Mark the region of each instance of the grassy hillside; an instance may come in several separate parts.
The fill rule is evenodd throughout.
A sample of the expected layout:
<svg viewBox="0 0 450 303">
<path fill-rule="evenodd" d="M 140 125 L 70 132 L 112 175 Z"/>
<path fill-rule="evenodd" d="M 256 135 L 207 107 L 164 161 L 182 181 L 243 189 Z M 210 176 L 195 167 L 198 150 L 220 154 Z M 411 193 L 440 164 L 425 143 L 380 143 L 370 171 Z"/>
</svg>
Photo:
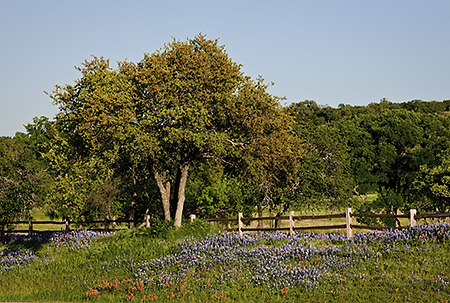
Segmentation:
<svg viewBox="0 0 450 303">
<path fill-rule="evenodd" d="M 239 237 L 235 234 L 217 232 L 211 225 L 198 221 L 193 224 L 174 229 L 161 223 L 149 229 L 122 231 L 116 234 L 104 234 L 85 232 L 62 233 L 30 238 L 26 236 L 1 237 L 0 256 L 0 301 L 77 302 L 85 301 L 112 302 L 124 301 L 187 302 L 212 302 L 221 301 L 244 302 L 443 302 L 450 299 L 450 224 L 420 226 L 405 231 L 360 234 L 350 241 L 342 235 L 332 234 L 298 233 L 292 240 L 284 233 L 269 233 Z"/>
</svg>

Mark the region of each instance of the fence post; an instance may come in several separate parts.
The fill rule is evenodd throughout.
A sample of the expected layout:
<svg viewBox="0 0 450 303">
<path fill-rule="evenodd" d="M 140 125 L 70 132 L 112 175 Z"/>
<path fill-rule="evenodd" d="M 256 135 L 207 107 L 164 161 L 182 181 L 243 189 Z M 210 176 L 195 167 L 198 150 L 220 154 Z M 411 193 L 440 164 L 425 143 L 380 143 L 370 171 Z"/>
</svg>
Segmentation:
<svg viewBox="0 0 450 303">
<path fill-rule="evenodd" d="M 190 221 L 191 223 L 195 221 L 196 219 L 196 215 L 195 214 L 191 214 L 190 217 Z"/>
<path fill-rule="evenodd" d="M 63 220 L 64 224 L 63 225 L 63 230 L 68 231 L 70 231 L 71 228 L 70 223 L 70 217 L 64 217 Z"/>
<path fill-rule="evenodd" d="M 416 213 L 417 213 L 416 209 L 411 209 L 410 212 L 410 227 L 413 227 L 417 225 L 417 223 L 415 217 Z"/>
<path fill-rule="evenodd" d="M 106 233 L 108 231 L 108 227 L 109 223 L 108 216 L 105 216 L 105 218 L 104 222 L 105 228 L 104 227 L 105 231 Z"/>
<path fill-rule="evenodd" d="M 352 225 L 352 209 L 350 208 L 346 208 L 346 222 L 347 238 L 350 239 L 353 237 L 353 233 L 351 225 Z"/>
<path fill-rule="evenodd" d="M 241 219 L 242 219 L 243 215 L 243 213 L 238 213 L 238 228 L 239 236 L 242 237 L 243 235 L 242 229 L 243 227 L 243 223 Z"/>
<path fill-rule="evenodd" d="M 63 230 L 66 231 L 70 231 L 71 229 L 70 217 L 66 216 L 68 217 L 63 217 Z"/>
<path fill-rule="evenodd" d="M 294 222 L 293 218 L 294 214 L 294 211 L 290 211 L 289 216 L 290 233 L 290 237 L 293 237 L 294 233 Z"/>
<path fill-rule="evenodd" d="M 34 218 L 30 217 L 29 218 L 29 232 L 28 232 L 30 236 L 33 232 L 33 224 L 32 219 Z"/>
</svg>

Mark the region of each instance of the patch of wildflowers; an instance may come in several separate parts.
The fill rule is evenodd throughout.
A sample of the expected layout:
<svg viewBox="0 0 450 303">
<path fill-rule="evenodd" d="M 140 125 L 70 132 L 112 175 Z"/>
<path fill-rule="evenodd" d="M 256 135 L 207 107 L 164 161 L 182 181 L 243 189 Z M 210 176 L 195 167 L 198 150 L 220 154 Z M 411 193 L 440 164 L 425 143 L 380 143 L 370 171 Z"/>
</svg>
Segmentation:
<svg viewBox="0 0 450 303">
<path fill-rule="evenodd" d="M 344 235 L 335 234 L 297 233 L 291 238 L 288 234 L 279 232 L 240 236 L 236 233 L 220 233 L 208 236 L 196 241 L 188 237 L 172 246 L 172 253 L 160 258 L 137 263 L 132 260 L 120 259 L 113 262 L 114 266 L 127 265 L 135 279 L 142 279 L 146 289 L 152 286 L 163 287 L 180 284 L 187 280 L 193 281 L 206 287 L 217 287 L 223 284 L 230 286 L 239 285 L 247 285 L 262 286 L 273 292 L 300 286 L 309 289 L 315 288 L 325 281 L 334 280 L 342 283 L 349 279 L 363 280 L 367 278 L 367 270 L 362 264 L 377 266 L 378 262 L 390 254 L 407 254 L 413 246 L 424 250 L 433 248 L 418 244 L 429 244 L 438 241 L 444 241 L 450 239 L 450 226 L 446 224 L 432 224 L 424 226 L 420 225 L 412 228 L 401 230 L 387 230 L 358 234 L 352 239 L 348 241 Z M 443 288 L 449 285 L 439 281 Z"/>
<path fill-rule="evenodd" d="M 0 236 L 0 247 L 16 243 L 20 244 L 33 243 L 42 243 L 42 247 L 47 247 L 47 251 L 51 247 L 58 249 L 66 246 L 70 250 L 86 248 L 90 246 L 93 239 L 111 235 L 112 233 L 97 232 L 86 230 L 74 230 L 76 231 L 50 232 L 37 233 L 30 235 L 19 235 L 21 234 L 4 235 Z M 0 272 L 5 272 L 10 270 L 23 268 L 25 265 L 29 266 L 34 261 L 41 259 L 44 267 L 54 262 L 53 257 L 45 255 L 39 258 L 35 251 L 28 249 L 8 249 L 0 250 Z"/>
</svg>

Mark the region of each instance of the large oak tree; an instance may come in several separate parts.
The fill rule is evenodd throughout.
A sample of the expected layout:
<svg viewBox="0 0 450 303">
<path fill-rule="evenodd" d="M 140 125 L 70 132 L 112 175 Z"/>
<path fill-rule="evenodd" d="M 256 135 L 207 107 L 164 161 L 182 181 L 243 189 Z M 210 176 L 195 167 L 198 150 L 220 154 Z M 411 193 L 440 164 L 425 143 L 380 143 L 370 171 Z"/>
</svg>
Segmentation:
<svg viewBox="0 0 450 303">
<path fill-rule="evenodd" d="M 202 34 L 184 42 L 174 41 L 153 54 L 145 54 L 143 60 L 137 64 L 130 62 L 120 62 L 117 70 L 110 68 L 108 61 L 101 58 L 86 61 L 81 69 L 82 77 L 75 84 L 57 88 L 51 96 L 60 109 L 56 123 L 61 132 L 60 141 L 50 153 L 56 161 L 60 154 L 71 154 L 61 159 L 77 158 L 85 161 L 107 176 L 110 170 L 129 176 L 128 181 L 153 174 L 160 192 L 165 220 L 171 220 L 173 210 L 176 227 L 181 224 L 185 197 L 185 188 L 189 170 L 196 161 L 215 160 L 249 172 L 257 184 L 267 188 L 289 178 L 296 168 L 295 161 L 300 154 L 301 148 L 290 131 L 292 121 L 279 104 L 277 99 L 266 92 L 266 88 L 261 79 L 254 81 L 242 74 L 241 66 L 231 60 L 223 47 L 218 45 L 218 40 L 208 40 Z M 59 165 L 67 171 L 64 161 Z"/>
</svg>

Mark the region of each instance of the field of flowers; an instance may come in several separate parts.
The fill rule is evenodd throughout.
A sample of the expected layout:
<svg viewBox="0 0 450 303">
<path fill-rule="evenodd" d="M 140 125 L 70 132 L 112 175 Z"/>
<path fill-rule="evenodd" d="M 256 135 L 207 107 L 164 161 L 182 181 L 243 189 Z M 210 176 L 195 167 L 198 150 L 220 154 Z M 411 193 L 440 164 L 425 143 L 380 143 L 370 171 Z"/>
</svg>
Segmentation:
<svg viewBox="0 0 450 303">
<path fill-rule="evenodd" d="M 36 246 L 41 246 L 46 247 L 48 252 L 51 249 L 56 252 L 60 248 L 66 248 L 72 250 L 90 247 L 92 240 L 98 238 L 112 235 L 114 233 L 100 233 L 87 230 L 76 230 L 78 231 L 58 232 L 47 232 L 30 235 L 13 234 L 0 236 L 0 272 L 4 272 L 15 269 L 20 269 L 24 267 L 30 267 L 33 261 L 40 260 L 36 252 Z M 43 260 L 47 265 L 48 263 L 44 256 Z"/>
<path fill-rule="evenodd" d="M 201 302 L 218 301 L 254 302 L 447 302 L 450 298 L 450 224 L 428 224 L 402 230 L 389 230 L 358 234 L 349 241 L 346 236 L 337 234 L 297 233 L 291 238 L 288 234 L 276 232 L 240 236 L 235 233 L 217 232 L 197 239 L 186 237 L 173 241 L 162 239 L 142 248 L 138 254 L 133 254 L 131 248 L 142 241 L 146 241 L 145 235 L 137 238 L 131 247 L 126 247 L 130 242 L 129 238 L 116 235 L 83 231 L 50 234 L 33 237 L 21 236 L 2 237 L 0 249 L 0 282 L 14 272 L 33 270 L 37 263 L 42 271 L 52 263 L 52 272 L 60 270 L 70 271 L 71 280 L 65 282 L 64 287 L 72 295 L 64 300 L 64 288 L 56 298 L 46 300 L 73 301 L 157 301 L 161 302 L 174 301 Z M 90 267 L 70 269 L 53 264 L 56 254 L 63 251 L 74 254 L 84 250 L 83 258 L 71 258 L 72 262 L 79 262 Z M 26 242 L 39 242 L 40 251 L 36 252 L 31 249 L 14 249 L 10 244 Z M 101 251 L 96 240 L 105 237 L 102 249 L 110 249 L 108 254 Z M 0 299 L 9 298 L 0 285 Z"/>
</svg>

